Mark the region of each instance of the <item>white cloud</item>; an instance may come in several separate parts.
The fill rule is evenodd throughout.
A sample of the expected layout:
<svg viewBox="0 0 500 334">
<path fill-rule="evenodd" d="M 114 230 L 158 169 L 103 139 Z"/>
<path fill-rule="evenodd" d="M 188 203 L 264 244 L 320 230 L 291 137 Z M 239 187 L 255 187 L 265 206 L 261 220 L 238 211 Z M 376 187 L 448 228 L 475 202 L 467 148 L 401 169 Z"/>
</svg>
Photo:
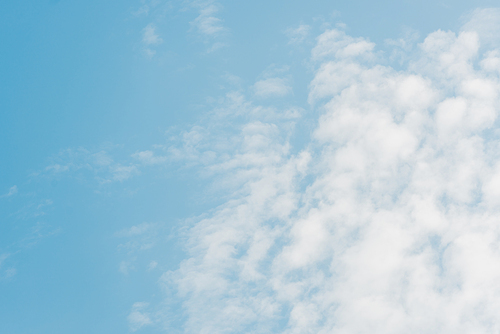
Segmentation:
<svg viewBox="0 0 500 334">
<path fill-rule="evenodd" d="M 145 151 L 137 152 L 132 155 L 132 157 L 140 161 L 145 164 L 150 165 L 160 164 L 165 162 L 168 158 L 164 156 L 155 156 L 154 152 L 150 151 L 151 150 L 147 150 Z"/>
<path fill-rule="evenodd" d="M 131 13 L 136 16 L 143 16 L 141 15 L 147 16 L 149 13 L 150 9 L 148 5 L 143 5 L 136 11 Z"/>
<path fill-rule="evenodd" d="M 151 45 L 156 45 L 162 43 L 163 41 L 160 37 L 156 32 L 156 28 L 152 23 L 148 25 L 143 29 L 143 38 L 142 40 L 144 44 L 148 46 Z"/>
<path fill-rule="evenodd" d="M 221 33 L 224 29 L 222 24 L 222 20 L 215 15 L 219 10 L 220 6 L 217 2 L 211 1 L 193 1 L 192 5 L 198 9 L 199 13 L 198 17 L 190 23 L 203 35 L 208 36 L 215 36 Z"/>
<path fill-rule="evenodd" d="M 150 262 L 148 266 L 148 270 L 152 270 L 156 268 L 158 264 L 158 262 L 157 262 L 153 260 L 153 261 Z"/>
<path fill-rule="evenodd" d="M 18 189 L 17 185 L 15 185 L 11 187 L 7 193 L 1 196 L 0 197 L 9 197 L 14 195 L 17 194 L 18 190 Z"/>
<path fill-rule="evenodd" d="M 409 56 L 411 55 L 411 51 L 415 48 L 417 42 L 421 35 L 415 30 L 409 28 L 405 28 L 403 32 L 403 36 L 397 39 L 387 39 L 383 42 L 387 45 L 392 47 L 390 59 L 394 61 L 394 60 L 399 61 L 400 65 L 407 61 Z"/>
<path fill-rule="evenodd" d="M 119 267 L 119 271 L 124 275 L 128 275 L 129 271 L 136 269 L 131 261 L 127 261 L 123 260 L 122 262 L 121 260 Z"/>
<path fill-rule="evenodd" d="M 69 165 L 65 166 L 61 166 L 60 164 L 52 164 L 54 165 L 50 165 L 45 168 L 46 171 L 50 171 L 56 173 L 68 171 L 70 166 Z"/>
<path fill-rule="evenodd" d="M 0 267 L 1 267 L 3 262 L 12 254 L 8 253 L 2 253 L 4 254 L 0 254 Z"/>
<path fill-rule="evenodd" d="M 148 307 L 149 304 L 144 302 L 138 302 L 133 304 L 132 310 L 128 317 L 129 326 L 131 331 L 136 331 L 143 327 L 147 325 L 151 325 L 152 321 L 148 313 L 144 312 L 143 309 Z"/>
<path fill-rule="evenodd" d="M 10 268 L 6 270 L 5 271 L 4 279 L 5 278 L 7 279 L 12 277 L 16 275 L 17 271 L 15 268 Z"/>
<path fill-rule="evenodd" d="M 146 58 L 150 59 L 156 55 L 156 51 L 149 48 L 145 48 L 144 50 L 144 54 L 146 57 Z"/>
<path fill-rule="evenodd" d="M 312 28 L 308 25 L 302 24 L 298 26 L 300 27 L 294 28 L 288 28 L 285 33 L 289 39 L 289 44 L 298 44 L 303 43 L 310 33 L 311 29 Z"/>
<path fill-rule="evenodd" d="M 116 236 L 123 237 L 125 236 L 131 239 L 122 244 L 118 245 L 118 250 L 125 250 L 130 255 L 135 254 L 138 252 L 152 249 L 158 243 L 157 236 L 157 231 L 153 229 L 148 228 L 148 230 L 144 231 L 137 235 L 125 235 L 119 232 Z M 131 263 L 135 261 L 135 257 L 131 257 L 133 258 L 129 262 Z"/>
<path fill-rule="evenodd" d="M 132 165 L 130 166 L 123 166 L 119 164 L 117 164 L 111 168 L 111 171 L 113 180 L 118 181 L 123 181 L 128 179 L 138 172 L 138 171 L 137 167 Z"/>
<path fill-rule="evenodd" d="M 144 47 L 143 51 L 145 56 L 150 59 L 156 54 L 156 50 L 153 49 L 153 47 L 163 43 L 163 39 L 160 37 L 156 31 L 156 26 L 152 23 L 150 23 L 142 30 L 143 34 L 142 41 L 145 47 Z"/>
<path fill-rule="evenodd" d="M 154 224 L 144 222 L 138 225 L 133 226 L 129 228 L 124 229 L 114 234 L 118 237 L 132 237 L 136 236 L 143 235 L 146 233 L 150 232 L 155 228 Z"/>
<path fill-rule="evenodd" d="M 473 12 L 469 21 L 462 27 L 461 31 L 472 31 L 477 33 L 480 37 L 481 46 L 491 48 L 496 48 L 500 47 L 500 37 L 498 33 L 500 30 L 500 8 L 486 8 L 484 9 L 477 9 Z"/>
<path fill-rule="evenodd" d="M 363 38 L 354 38 L 345 34 L 343 31 L 332 29 L 334 30 L 329 30 L 322 34 L 318 37 L 316 46 L 312 49 L 312 60 L 323 60 L 326 58 L 333 56 L 339 59 L 361 56 L 372 56 L 371 52 L 374 48 L 375 44 Z"/>
<path fill-rule="evenodd" d="M 223 35 L 227 35 L 228 29 L 224 26 L 223 21 L 218 14 L 222 7 L 219 2 L 212 0 L 195 0 L 189 2 L 191 8 L 195 9 L 198 13 L 198 16 L 190 22 L 191 30 L 197 32 L 201 39 L 207 46 L 205 53 L 212 53 L 226 46 L 228 44 L 222 40 Z"/>
<path fill-rule="evenodd" d="M 232 95 L 216 114 L 214 122 L 233 121 L 235 115 L 246 115 L 236 132 L 212 131 L 224 127 L 196 129 L 186 140 L 190 159 L 199 159 L 210 149 L 214 157 L 201 164 L 205 170 L 218 171 L 232 194 L 227 202 L 206 215 L 190 228 L 186 245 L 189 256 L 176 271 L 164 273 L 161 283 L 166 287 L 176 287 L 185 311 L 184 331 L 188 332 L 223 333 L 227 332 L 282 333 L 493 333 L 499 331 L 500 295 L 500 231 L 498 221 L 500 210 L 500 165 L 498 119 L 500 89 L 498 51 L 480 49 L 481 33 L 468 28 L 459 33 L 437 31 L 426 37 L 407 69 L 398 71 L 374 62 L 373 43 L 331 29 L 319 37 L 311 55 L 317 67 L 308 98 L 322 111 L 310 142 L 303 151 L 293 154 L 288 139 L 293 131 L 292 122 L 257 112 L 257 108 L 240 96 Z"/>
<path fill-rule="evenodd" d="M 116 162 L 107 151 L 103 150 L 93 153 L 83 148 L 76 149 L 66 149 L 61 151 L 57 156 L 52 158 L 55 162 L 46 167 L 42 175 L 49 176 L 54 176 L 63 174 L 72 175 L 77 175 L 81 176 L 87 173 L 93 174 L 94 178 L 102 184 L 109 183 L 115 181 L 122 182 L 140 173 L 137 165 L 131 162 L 126 165 Z M 40 176 L 41 173 L 37 173 L 33 176 Z"/>
<path fill-rule="evenodd" d="M 157 253 L 161 248 L 165 246 L 165 240 L 169 238 L 164 236 L 171 234 L 165 230 L 168 226 L 164 224 L 156 223 L 147 223 L 145 222 L 140 224 L 123 229 L 115 233 L 114 236 L 121 239 L 121 243 L 118 245 L 117 250 L 125 258 L 120 262 L 118 270 L 123 274 L 127 275 L 131 272 L 145 268 L 150 272 L 158 266 L 158 261 L 150 260 L 152 251 Z"/>
<path fill-rule="evenodd" d="M 15 268 L 7 268 L 9 269 L 1 270 L 0 273 L 0 281 L 3 279 L 7 279 L 11 278 L 16 275 L 17 271 Z M 0 254 L 0 269 L 1 269 L 3 262 L 13 254 L 9 253 L 2 253 L 4 254 Z M 2 272 L 3 270 L 3 274 Z"/>
<path fill-rule="evenodd" d="M 132 11 L 133 15 L 138 17 L 143 16 L 148 16 L 150 13 L 154 15 L 158 10 L 158 6 L 163 4 L 165 5 L 164 1 L 158 0 L 142 0 L 140 1 L 141 5 L 136 11 Z M 167 2 L 167 4 L 166 2 L 167 8 L 171 5 Z"/>
<path fill-rule="evenodd" d="M 20 239 L 19 245 L 23 248 L 29 248 L 34 246 L 44 239 L 58 234 L 62 230 L 58 229 L 53 229 L 45 224 L 38 222 L 33 226 L 32 226 L 29 234 L 25 236 L 21 241 Z M 46 205 L 51 205 L 52 201 L 48 200 Z"/>
<path fill-rule="evenodd" d="M 288 80 L 281 78 L 270 78 L 257 81 L 254 85 L 254 91 L 256 96 L 261 98 L 278 97 L 283 97 L 291 93 L 292 89 L 288 84 Z"/>
</svg>

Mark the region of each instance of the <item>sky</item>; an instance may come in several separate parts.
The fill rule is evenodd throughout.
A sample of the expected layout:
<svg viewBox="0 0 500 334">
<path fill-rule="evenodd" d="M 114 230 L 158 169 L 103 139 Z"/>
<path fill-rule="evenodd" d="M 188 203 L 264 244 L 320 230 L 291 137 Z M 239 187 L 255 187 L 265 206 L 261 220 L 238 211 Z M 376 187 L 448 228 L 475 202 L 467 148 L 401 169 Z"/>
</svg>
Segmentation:
<svg viewBox="0 0 500 334">
<path fill-rule="evenodd" d="M 0 333 L 120 333 L 500 333 L 500 34 L 500 2 L 491 0 L 435 1 L 300 1 L 132 0 L 110 1 L 21 0 L 0 2 Z"/>
</svg>

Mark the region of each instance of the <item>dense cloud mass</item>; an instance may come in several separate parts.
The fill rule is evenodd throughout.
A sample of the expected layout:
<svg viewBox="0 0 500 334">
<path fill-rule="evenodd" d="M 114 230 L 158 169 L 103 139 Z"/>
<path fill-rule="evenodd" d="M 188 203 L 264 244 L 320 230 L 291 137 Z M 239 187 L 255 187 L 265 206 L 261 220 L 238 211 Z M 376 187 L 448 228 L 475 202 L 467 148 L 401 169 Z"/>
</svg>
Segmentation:
<svg viewBox="0 0 500 334">
<path fill-rule="evenodd" d="M 234 195 L 188 230 L 188 257 L 176 271 L 164 273 L 161 283 L 167 290 L 174 289 L 185 311 L 184 328 L 187 333 L 445 333 L 492 333 L 500 331 L 500 134 L 498 130 L 500 55 L 495 38 L 499 32 L 494 24 L 499 18 L 498 10 L 479 10 L 460 32 L 438 31 L 432 33 L 408 56 L 411 60 L 405 70 L 396 70 L 384 64 L 374 44 L 362 38 L 354 38 L 339 30 L 328 30 L 318 37 L 310 59 L 317 69 L 310 85 L 309 103 L 321 112 L 307 148 L 295 154 L 288 142 L 295 123 L 301 121 L 299 111 L 275 112 L 254 106 L 236 93 L 229 94 L 217 117 L 244 117 L 247 121 L 239 133 L 231 134 L 213 129 L 212 133 L 224 133 L 230 140 L 212 135 L 210 140 L 187 141 L 183 150 L 203 162 L 205 173 L 214 173 L 233 187 Z M 212 130 L 194 128 L 185 138 L 194 138 Z M 134 317 L 152 322 L 136 307 Z M 155 322 L 172 318 L 163 314 Z M 222 141 L 231 143 L 231 147 L 219 145 Z"/>
</svg>

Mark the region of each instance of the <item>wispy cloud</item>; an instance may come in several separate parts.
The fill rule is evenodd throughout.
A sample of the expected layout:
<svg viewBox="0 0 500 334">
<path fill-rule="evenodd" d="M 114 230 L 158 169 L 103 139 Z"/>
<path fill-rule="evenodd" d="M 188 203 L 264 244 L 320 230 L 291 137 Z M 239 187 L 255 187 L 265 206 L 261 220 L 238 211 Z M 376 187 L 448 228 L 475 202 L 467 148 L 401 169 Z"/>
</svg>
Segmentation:
<svg viewBox="0 0 500 334">
<path fill-rule="evenodd" d="M 337 29 L 333 29 L 325 32 L 318 37 L 316 46 L 312 49 L 312 59 L 316 61 L 323 60 L 329 57 L 334 57 L 338 59 L 362 56 L 369 57 L 373 57 L 372 51 L 376 45 L 364 38 L 354 38 Z"/>
<path fill-rule="evenodd" d="M 193 1 L 191 5 L 199 11 L 199 15 L 191 23 L 198 31 L 200 33 L 204 35 L 213 37 L 221 33 L 225 29 L 222 24 L 222 20 L 216 16 L 220 8 L 220 4 L 214 1 L 200 1 Z"/>
<path fill-rule="evenodd" d="M 144 302 L 138 302 L 133 305 L 132 310 L 128 317 L 128 321 L 130 326 L 130 331 L 136 331 L 145 326 L 152 324 L 152 322 L 148 313 L 143 310 L 148 307 L 149 304 Z"/>
<path fill-rule="evenodd" d="M 283 97 L 291 93 L 292 89 L 289 84 L 287 79 L 279 78 L 270 78 L 257 81 L 254 85 L 254 92 L 256 96 L 261 98 L 278 97 Z"/>
<path fill-rule="evenodd" d="M 125 238 L 126 242 L 119 245 L 118 248 L 119 250 L 123 250 L 130 254 L 134 255 L 138 252 L 150 249 L 154 247 L 158 242 L 160 237 L 159 233 L 161 229 L 161 225 L 150 223 L 145 222 L 138 225 L 133 226 L 127 229 L 122 230 L 116 233 L 115 236 L 121 238 Z"/>
<path fill-rule="evenodd" d="M 167 157 L 165 156 L 157 156 L 153 151 L 147 150 L 145 151 L 137 152 L 132 155 L 132 157 L 136 159 L 142 163 L 148 165 L 154 165 L 163 163 L 167 161 Z"/>
<path fill-rule="evenodd" d="M 148 24 L 143 30 L 143 40 L 142 38 L 143 43 L 149 46 L 150 45 L 154 45 L 162 43 L 163 41 L 156 32 L 156 27 L 152 24 Z"/>
<path fill-rule="evenodd" d="M 141 0 L 141 4 L 139 8 L 131 13 L 135 16 L 147 16 L 150 14 L 151 10 L 156 8 L 157 6 L 161 4 L 161 0 Z"/>
<path fill-rule="evenodd" d="M 500 31 L 500 8 L 481 8 L 473 11 L 468 21 L 461 29 L 463 31 L 470 31 L 478 33 L 481 47 L 491 49 L 500 47 L 500 37 L 497 32 Z"/>
<path fill-rule="evenodd" d="M 2 248 L 7 252 L 0 253 L 0 281 L 13 279 L 17 273 L 17 270 L 13 264 L 18 261 L 14 260 L 20 253 L 28 251 L 37 245 L 43 240 L 56 235 L 62 231 L 58 228 L 54 228 L 49 225 L 38 222 L 26 230 L 19 238 L 8 238 L 8 243 L 3 243 Z M 19 213 L 15 214 L 19 216 Z M 25 216 L 20 218 L 26 218 Z"/>
<path fill-rule="evenodd" d="M 210 53 L 222 48 L 227 44 L 220 38 L 229 31 L 223 24 L 223 21 L 218 14 L 222 7 L 219 2 L 211 0 L 195 0 L 190 3 L 191 7 L 195 9 L 198 13 L 198 15 L 194 20 L 190 22 L 193 30 L 197 32 L 204 41 L 209 46 L 205 53 Z"/>
<path fill-rule="evenodd" d="M 30 233 L 21 240 L 19 244 L 21 248 L 29 248 L 33 247 L 38 244 L 41 240 L 58 234 L 61 230 L 58 228 L 53 228 L 48 225 L 43 223 L 37 222 L 31 229 Z"/>
<path fill-rule="evenodd" d="M 16 269 L 11 267 L 12 268 L 3 269 L 2 266 L 6 259 L 7 260 L 13 254 L 9 253 L 2 253 L 4 254 L 0 254 L 0 281 L 5 280 L 7 280 L 13 277 L 17 272 L 17 270 Z"/>
<path fill-rule="evenodd" d="M 124 229 L 116 233 L 117 238 L 118 237 L 132 237 L 142 235 L 150 231 L 154 228 L 155 225 L 150 223 L 141 223 L 141 224 Z"/>
<path fill-rule="evenodd" d="M 13 277 L 17 274 L 17 270 L 14 268 L 10 268 L 5 270 L 3 278 L 8 279 L 12 278 Z"/>
<path fill-rule="evenodd" d="M 15 184 L 14 186 L 12 186 L 6 194 L 0 196 L 1 197 L 9 197 L 14 195 L 17 194 L 18 190 L 18 188 Z"/>
<path fill-rule="evenodd" d="M 399 61 L 400 65 L 409 60 L 408 58 L 411 54 L 411 52 L 415 47 L 420 35 L 417 31 L 409 28 L 405 28 L 402 37 L 395 39 L 387 39 L 383 42 L 387 45 L 392 47 L 390 59 L 393 60 Z"/>
<path fill-rule="evenodd" d="M 156 268 L 158 264 L 158 262 L 153 260 L 149 263 L 148 268 L 148 270 L 152 270 Z"/>
<path fill-rule="evenodd" d="M 67 149 L 63 150 L 56 156 L 52 157 L 52 163 L 47 166 L 43 171 L 33 174 L 34 177 L 47 176 L 59 177 L 65 175 L 88 175 L 84 177 L 89 180 L 93 178 L 102 184 L 110 183 L 115 181 L 122 182 L 140 173 L 138 166 L 131 161 L 127 162 L 118 162 L 113 159 L 108 151 L 103 150 L 92 152 L 83 148 Z"/>
<path fill-rule="evenodd" d="M 119 164 L 115 165 L 110 168 L 110 172 L 112 173 L 112 180 L 117 181 L 123 181 L 128 179 L 138 172 L 138 171 L 137 167 L 132 165 L 130 166 L 123 166 Z"/>
<path fill-rule="evenodd" d="M 119 271 L 124 275 L 128 275 L 130 271 L 135 269 L 133 262 L 135 259 L 136 258 L 131 258 L 133 259 L 127 261 L 125 260 L 121 261 L 119 267 Z"/>
<path fill-rule="evenodd" d="M 147 58 L 153 58 L 160 49 L 159 47 L 164 41 L 161 35 L 165 36 L 165 32 L 162 28 L 166 20 L 173 16 L 177 16 L 178 12 L 191 11 L 196 11 L 196 17 L 189 22 L 190 26 L 189 32 L 193 33 L 204 43 L 206 48 L 204 52 L 208 54 L 220 49 L 226 46 L 223 36 L 227 34 L 229 29 L 224 26 L 224 21 L 221 17 L 220 12 L 223 7 L 218 1 L 212 0 L 190 0 L 178 2 L 159 0 L 142 0 L 139 8 L 131 13 L 137 19 L 147 19 L 148 24 L 141 31 L 141 45 L 140 49 Z"/>
<path fill-rule="evenodd" d="M 302 24 L 298 26 L 300 27 L 294 28 L 288 28 L 285 32 L 287 36 L 289 39 L 289 44 L 300 44 L 304 42 L 309 35 L 311 31 L 311 26 L 303 24 Z"/>
<path fill-rule="evenodd" d="M 150 223 L 145 222 L 117 231 L 114 235 L 120 242 L 117 247 L 118 251 L 123 257 L 118 266 L 118 271 L 124 275 L 132 274 L 136 272 L 142 271 L 152 272 L 165 259 L 157 253 L 165 252 L 166 256 L 169 248 L 165 246 L 165 240 L 171 240 L 170 233 L 167 229 L 168 225 L 161 223 Z"/>
<path fill-rule="evenodd" d="M 53 202 L 51 199 L 35 199 L 31 201 L 28 201 L 20 208 L 14 212 L 9 216 L 17 218 L 15 219 L 26 220 L 36 218 L 46 215 L 48 210 L 52 206 Z"/>
<path fill-rule="evenodd" d="M 154 24 L 150 23 L 144 28 L 142 32 L 143 32 L 142 42 L 145 46 L 144 51 L 147 57 L 151 58 L 152 57 L 156 54 L 156 52 L 153 48 L 153 46 L 160 45 L 163 41 L 163 40 L 158 34 L 156 31 L 156 28 Z"/>
<path fill-rule="evenodd" d="M 12 254 L 8 253 L 2 253 L 4 254 L 0 254 L 0 267 L 1 267 L 3 262 Z"/>
</svg>

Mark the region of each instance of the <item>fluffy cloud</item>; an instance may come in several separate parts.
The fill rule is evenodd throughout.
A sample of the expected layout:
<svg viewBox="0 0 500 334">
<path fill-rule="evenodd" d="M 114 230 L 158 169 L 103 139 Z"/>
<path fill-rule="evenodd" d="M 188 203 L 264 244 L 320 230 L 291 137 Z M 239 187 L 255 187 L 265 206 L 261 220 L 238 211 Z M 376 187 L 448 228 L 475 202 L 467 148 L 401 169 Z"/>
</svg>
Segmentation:
<svg viewBox="0 0 500 334">
<path fill-rule="evenodd" d="M 189 255 L 178 270 L 165 273 L 161 281 L 166 290 L 174 288 L 185 312 L 184 330 L 188 333 L 278 332 L 283 333 L 491 333 L 500 331 L 500 223 L 500 133 L 498 129 L 500 56 L 498 50 L 481 47 L 481 40 L 500 32 L 474 28 L 479 16 L 490 12 L 479 11 L 458 35 L 452 32 L 437 31 L 424 38 L 407 69 L 398 71 L 376 63 L 374 44 L 362 38 L 353 38 L 340 31 L 329 30 L 319 36 L 311 57 L 317 69 L 310 85 L 309 100 L 321 113 L 306 149 L 295 153 L 289 142 L 294 121 L 266 112 L 234 94 L 216 115 L 220 130 L 222 114 L 228 122 L 241 116 L 245 123 L 229 132 L 197 128 L 187 148 L 190 159 L 201 158 L 209 151 L 212 158 L 203 160 L 203 169 L 221 175 L 220 182 L 228 182 L 232 194 L 226 203 L 213 210 L 188 229 L 186 249 Z M 152 320 L 137 308 L 133 322 L 148 325 Z"/>
</svg>

